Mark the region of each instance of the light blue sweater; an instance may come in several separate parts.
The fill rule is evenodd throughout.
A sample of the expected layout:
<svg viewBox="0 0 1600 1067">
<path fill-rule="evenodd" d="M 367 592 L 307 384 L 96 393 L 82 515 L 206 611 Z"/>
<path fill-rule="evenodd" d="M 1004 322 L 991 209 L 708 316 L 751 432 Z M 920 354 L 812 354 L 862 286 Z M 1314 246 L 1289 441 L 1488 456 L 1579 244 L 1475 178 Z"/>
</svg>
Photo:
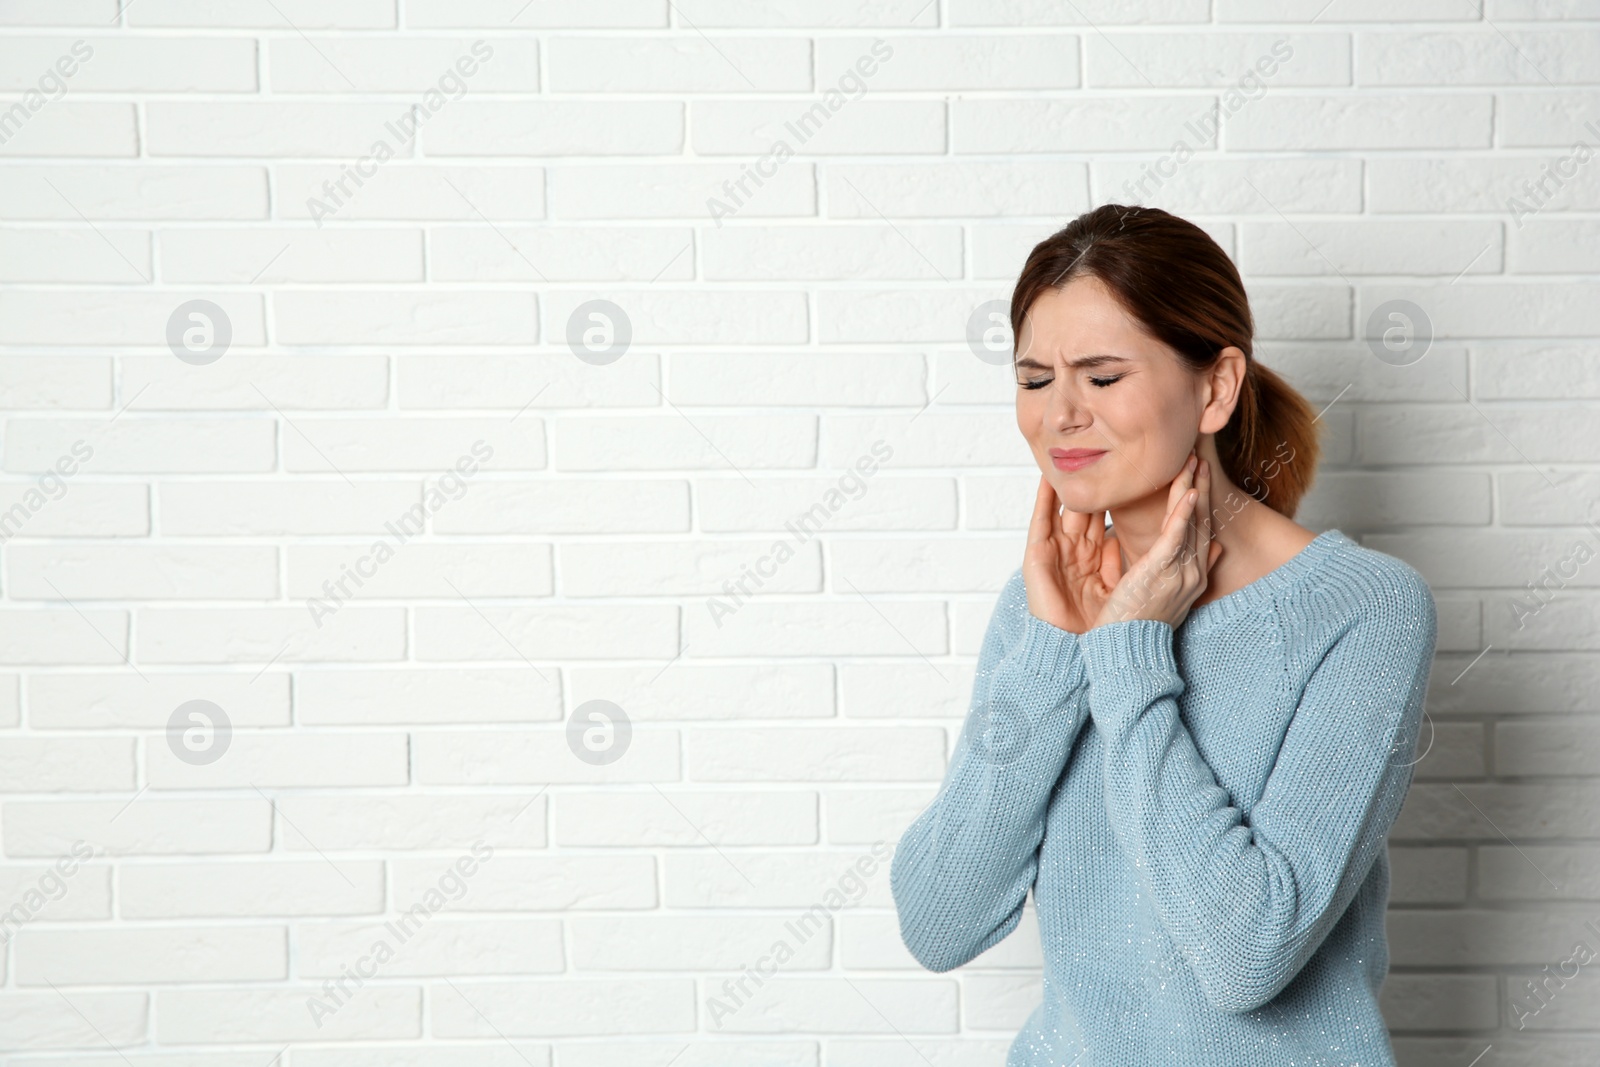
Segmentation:
<svg viewBox="0 0 1600 1067">
<path fill-rule="evenodd" d="M 942 972 L 962 965 L 1012 933 L 1032 888 L 1043 940 L 1043 999 L 1011 1046 L 1006 1067 L 1389 1067 L 1395 1061 L 1376 999 L 1389 966 L 1384 917 L 1389 885 L 1387 835 L 1409 789 L 1436 635 L 1436 610 L 1429 588 L 1413 567 L 1328 529 L 1280 568 L 1230 594 L 1196 608 L 1179 625 L 1132 619 L 1073 635 L 1030 614 L 1020 568 L 1003 588 L 982 644 L 972 702 L 941 790 L 900 839 L 890 872 L 903 941 L 923 966 Z"/>
</svg>

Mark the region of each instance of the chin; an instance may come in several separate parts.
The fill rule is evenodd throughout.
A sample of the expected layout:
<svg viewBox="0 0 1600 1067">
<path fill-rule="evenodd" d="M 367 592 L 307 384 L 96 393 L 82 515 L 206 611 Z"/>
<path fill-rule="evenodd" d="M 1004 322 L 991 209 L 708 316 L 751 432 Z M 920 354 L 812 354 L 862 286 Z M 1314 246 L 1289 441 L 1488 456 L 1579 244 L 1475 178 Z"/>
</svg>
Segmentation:
<svg viewBox="0 0 1600 1067">
<path fill-rule="evenodd" d="M 1137 498 L 1133 495 L 1105 490 L 1099 487 L 1088 485 L 1078 482 L 1065 489 L 1057 486 L 1057 493 L 1067 510 L 1077 513 L 1087 513 L 1106 512 L 1125 506 Z"/>
<path fill-rule="evenodd" d="M 1104 494 L 1075 480 L 1064 487 L 1057 481 L 1051 481 L 1058 497 L 1069 512 L 1084 513 L 1105 510 L 1109 505 L 1103 501 Z"/>
</svg>

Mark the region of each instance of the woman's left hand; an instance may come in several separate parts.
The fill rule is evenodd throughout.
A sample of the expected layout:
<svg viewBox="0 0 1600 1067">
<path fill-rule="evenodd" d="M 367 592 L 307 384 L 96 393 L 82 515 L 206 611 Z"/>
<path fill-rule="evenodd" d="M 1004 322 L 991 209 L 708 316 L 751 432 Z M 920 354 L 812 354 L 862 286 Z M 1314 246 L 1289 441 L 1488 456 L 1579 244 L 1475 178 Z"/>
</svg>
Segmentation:
<svg viewBox="0 0 1600 1067">
<path fill-rule="evenodd" d="M 1162 621 L 1176 629 L 1188 614 L 1191 605 L 1208 584 L 1209 569 L 1223 549 L 1210 538 L 1209 465 L 1192 453 L 1169 490 L 1169 509 L 1159 536 L 1149 550 L 1115 578 L 1115 585 L 1093 626 L 1135 619 Z M 1114 564 L 1120 572 L 1120 559 L 1114 557 Z"/>
</svg>

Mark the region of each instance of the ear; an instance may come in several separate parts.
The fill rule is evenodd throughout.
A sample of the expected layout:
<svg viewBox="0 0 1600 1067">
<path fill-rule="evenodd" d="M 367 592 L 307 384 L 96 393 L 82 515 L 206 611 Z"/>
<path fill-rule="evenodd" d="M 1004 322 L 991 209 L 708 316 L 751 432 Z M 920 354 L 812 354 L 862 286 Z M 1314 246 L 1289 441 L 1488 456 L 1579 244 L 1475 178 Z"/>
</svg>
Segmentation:
<svg viewBox="0 0 1600 1067">
<path fill-rule="evenodd" d="M 1210 369 L 1203 374 L 1202 385 L 1205 408 L 1200 409 L 1200 433 L 1215 434 L 1234 417 L 1234 410 L 1238 405 L 1238 392 L 1245 387 L 1245 372 L 1250 366 L 1245 359 L 1245 352 L 1237 346 L 1228 346 L 1220 351 Z"/>
</svg>

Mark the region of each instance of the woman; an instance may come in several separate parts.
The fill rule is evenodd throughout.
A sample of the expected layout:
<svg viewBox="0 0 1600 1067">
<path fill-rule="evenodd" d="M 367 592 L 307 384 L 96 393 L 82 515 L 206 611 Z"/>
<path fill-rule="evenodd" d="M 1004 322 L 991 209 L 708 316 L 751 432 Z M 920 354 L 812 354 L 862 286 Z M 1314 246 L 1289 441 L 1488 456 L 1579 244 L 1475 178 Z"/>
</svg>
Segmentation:
<svg viewBox="0 0 1600 1067">
<path fill-rule="evenodd" d="M 1317 535 L 1291 520 L 1316 464 L 1315 416 L 1303 397 L 1252 358 L 1252 318 L 1238 273 L 1223 251 L 1198 227 L 1157 209 L 1107 205 L 1085 214 L 1032 250 L 1012 296 L 1018 423 L 1042 472 L 1022 566 L 1003 587 L 980 651 L 971 708 L 940 792 L 903 835 L 890 870 L 903 940 L 922 965 L 939 972 L 960 966 L 1012 933 L 1032 888 L 1045 960 L 1043 999 L 1011 1046 L 1006 1067 L 1194 1065 L 1393 1065 L 1377 995 L 1389 965 L 1384 925 L 1389 876 L 1385 838 L 1407 794 L 1436 634 L 1435 602 L 1417 571 L 1332 529 Z"/>
</svg>

